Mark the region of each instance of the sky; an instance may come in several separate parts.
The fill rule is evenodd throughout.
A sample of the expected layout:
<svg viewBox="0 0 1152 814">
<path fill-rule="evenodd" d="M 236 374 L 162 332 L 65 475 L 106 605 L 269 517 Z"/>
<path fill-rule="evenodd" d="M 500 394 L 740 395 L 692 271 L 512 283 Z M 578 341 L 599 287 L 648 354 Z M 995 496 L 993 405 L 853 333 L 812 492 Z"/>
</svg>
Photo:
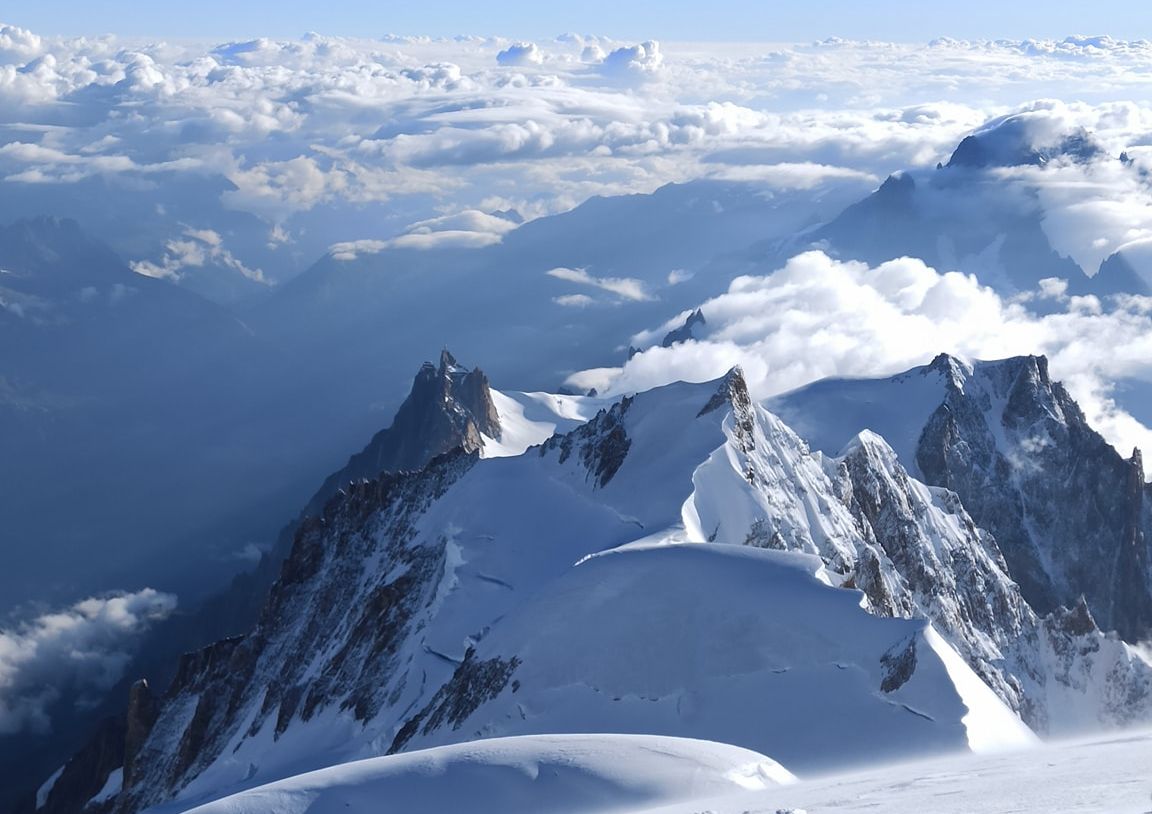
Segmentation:
<svg viewBox="0 0 1152 814">
<path fill-rule="evenodd" d="M 1071 34 L 1108 34 L 1123 39 L 1152 38 L 1152 20 L 1139 0 L 1088 3 L 1051 0 L 1040 13 L 1033 3 L 1006 3 L 1001 0 L 971 0 L 926 11 L 926 4 L 916 0 L 823 0 L 819 3 L 775 2 L 768 0 L 715 0 L 706 4 L 687 0 L 638 1 L 586 0 L 580 3 L 547 3 L 506 0 L 496 3 L 449 0 L 409 4 L 361 0 L 320 3 L 310 0 L 237 3 L 232 0 L 200 0 L 195 3 L 141 3 L 136 0 L 7 0 L 0 11 L 3 21 L 46 34 L 87 35 L 113 32 L 126 37 L 200 38 L 227 39 L 257 36 L 292 37 L 311 31 L 334 35 L 378 36 L 384 34 L 447 36 L 466 33 L 538 38 L 568 32 L 605 34 L 616 38 L 733 41 L 804 41 L 828 37 L 913 42 L 944 36 L 971 39 L 1059 38 Z"/>
</svg>

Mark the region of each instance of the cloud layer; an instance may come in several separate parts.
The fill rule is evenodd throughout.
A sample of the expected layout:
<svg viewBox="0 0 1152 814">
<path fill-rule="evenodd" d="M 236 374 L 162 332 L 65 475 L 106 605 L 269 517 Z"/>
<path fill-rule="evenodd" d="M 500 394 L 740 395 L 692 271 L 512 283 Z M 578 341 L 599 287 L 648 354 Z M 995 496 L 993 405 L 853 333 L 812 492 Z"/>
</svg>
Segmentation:
<svg viewBox="0 0 1152 814">
<path fill-rule="evenodd" d="M 689 311 L 633 338 L 635 345 L 647 348 L 620 368 L 585 371 L 572 377 L 570 385 L 612 393 L 639 391 L 676 380 L 703 381 L 718 377 L 735 365 L 742 365 L 756 397 L 767 398 L 825 377 L 890 375 L 927 362 L 940 351 L 975 359 L 994 359 L 1023 354 L 1048 354 L 1053 375 L 1064 380 L 1092 423 L 1125 455 L 1135 446 L 1152 450 L 1152 432 L 1115 403 L 1112 383 L 1125 378 L 1152 383 L 1152 297 L 1124 296 L 1102 301 L 1094 297 L 1069 297 L 1061 281 L 1047 280 L 1032 297 L 1044 299 L 1055 310 L 1039 316 L 1019 301 L 1007 301 L 969 275 L 937 271 L 909 257 L 871 268 L 863 263 L 837 261 L 816 250 L 797 256 L 773 274 L 738 277 L 724 294 L 700 304 L 708 324 L 696 330 L 702 337 L 666 348 L 654 345 L 669 330 L 682 324 Z"/>
<path fill-rule="evenodd" d="M 1144 98 L 1152 54 L 1149 44 L 1100 38 L 1015 42 L 938 41 L 925 46 L 829 41 L 791 46 L 625 42 L 571 35 L 536 43 L 489 38 L 361 40 L 310 35 L 295 41 L 258 40 L 201 45 L 42 37 L 14 26 L 0 26 L 0 182 L 10 200 L 28 196 L 45 208 L 94 194 L 69 190 L 92 184 L 110 208 L 143 212 L 121 236 L 111 227 L 104 233 L 143 270 L 180 274 L 187 232 L 215 231 L 239 275 L 259 269 L 272 280 L 298 270 L 336 243 L 397 238 L 429 219 L 469 211 L 514 210 L 528 218 L 570 208 L 593 195 L 648 192 L 667 182 L 710 176 L 794 183 L 813 173 L 881 176 L 901 167 L 933 164 L 982 121 L 1041 96 L 1078 97 L 1093 105 Z M 1084 113 L 1123 132 L 1116 143 L 1151 143 L 1145 107 L 1138 114 Z"/>
<path fill-rule="evenodd" d="M 130 658 L 136 638 L 151 625 L 169 615 L 177 604 L 174 596 L 145 589 L 138 592 L 86 599 L 62 611 L 45 614 L 10 630 L 0 630 L 0 736 L 21 733 L 43 733 L 50 730 L 52 706 L 63 697 L 78 705 L 93 703 L 119 680 Z"/>
</svg>

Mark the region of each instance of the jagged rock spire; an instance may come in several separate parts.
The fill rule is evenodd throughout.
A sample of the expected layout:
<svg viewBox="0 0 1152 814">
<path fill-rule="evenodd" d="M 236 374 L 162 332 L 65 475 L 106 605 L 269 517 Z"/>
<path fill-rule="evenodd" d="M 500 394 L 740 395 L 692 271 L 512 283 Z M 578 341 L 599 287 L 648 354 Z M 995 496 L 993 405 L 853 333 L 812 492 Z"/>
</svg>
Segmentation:
<svg viewBox="0 0 1152 814">
<path fill-rule="evenodd" d="M 343 469 L 329 477 L 308 505 L 305 514 L 318 514 L 328 499 L 349 482 L 376 477 L 383 472 L 409 471 L 423 468 L 432 458 L 459 446 L 471 453 L 483 445 L 483 436 L 499 438 L 501 434 L 500 418 L 492 398 L 488 377 L 478 368 L 469 369 L 462 366 L 448 349 L 443 348 L 437 365 L 426 361 L 415 377 L 410 393 L 400 407 L 391 426 L 377 433 L 363 450 L 352 457 Z"/>
</svg>

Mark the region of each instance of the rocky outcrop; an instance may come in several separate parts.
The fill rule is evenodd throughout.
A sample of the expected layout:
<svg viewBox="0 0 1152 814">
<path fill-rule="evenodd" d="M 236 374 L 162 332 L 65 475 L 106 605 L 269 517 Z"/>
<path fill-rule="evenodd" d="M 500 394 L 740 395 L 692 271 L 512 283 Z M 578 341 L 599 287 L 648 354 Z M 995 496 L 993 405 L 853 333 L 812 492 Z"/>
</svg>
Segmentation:
<svg viewBox="0 0 1152 814">
<path fill-rule="evenodd" d="M 155 723 L 158 713 L 157 701 L 146 680 L 140 679 L 131 686 L 126 717 L 123 774 L 123 784 L 130 787 L 136 780 L 136 764 L 137 758 Z"/>
<path fill-rule="evenodd" d="M 376 715 L 392 691 L 408 680 L 395 651 L 408 641 L 419 612 L 431 602 L 445 562 L 445 548 L 412 544 L 423 511 L 476 463 L 477 455 L 460 449 L 438 457 L 420 472 L 385 473 L 376 479 L 351 484 L 328 504 L 321 516 L 304 521 L 253 632 L 242 638 L 226 640 L 184 658 L 148 738 L 140 750 L 132 778 L 117 804 L 117 811 L 134 811 L 165 798 L 212 764 L 232 738 L 255 735 L 271 720 L 275 736 L 282 735 L 294 720 L 308 721 L 323 709 L 344 709 L 359 721 Z"/>
<path fill-rule="evenodd" d="M 1150 524 L 1140 457 L 1125 460 L 1088 424 L 1081 410 L 1061 384 L 1051 379 L 1045 357 L 1021 357 L 969 368 L 949 357 L 940 356 L 932 367 L 947 369 L 945 398 L 924 427 L 916 451 L 916 461 L 926 482 L 955 491 L 977 524 L 995 536 L 1011 574 L 1031 606 L 1044 615 L 1059 605 L 1073 605 L 1082 594 L 1102 628 L 1117 630 L 1126 641 L 1139 641 L 1152 630 L 1152 596 L 1149 584 L 1147 532 Z"/>
<path fill-rule="evenodd" d="M 405 723 L 398 732 L 389 749 L 389 754 L 403 750 L 407 743 L 419 732 L 428 734 L 443 727 L 456 729 L 484 703 L 497 697 L 509 683 L 520 662 L 517 658 L 480 660 L 475 658 L 475 650 L 470 648 L 451 680 L 442 687 L 428 705 Z"/>
<path fill-rule="evenodd" d="M 687 317 L 682 325 L 668 332 L 661 342 L 661 347 L 667 348 L 673 345 L 695 339 L 695 327 L 706 325 L 706 320 L 701 310 L 697 309 Z"/>
<path fill-rule="evenodd" d="M 1080 724 L 1152 720 L 1152 670 L 1117 638 L 1098 631 L 1087 606 L 1038 618 L 1011 579 L 998 540 L 975 521 L 956 492 L 912 478 L 882 437 L 863 432 L 836 459 L 813 452 L 778 418 L 751 401 L 743 375 L 737 369 L 709 385 L 675 385 L 622 399 L 585 424 L 519 457 L 483 461 L 463 447 L 438 457 L 423 469 L 352 481 L 300 527 L 258 622 L 250 633 L 186 657 L 133 764 L 116 810 L 128 814 L 183 793 L 188 801 L 231 785 L 254 785 L 298 769 L 302 745 L 345 759 L 490 734 L 541 711 L 547 692 L 521 707 L 527 679 L 541 664 L 498 646 L 513 625 L 534 625 L 533 600 L 562 617 L 571 606 L 562 579 L 612 549 L 647 550 L 654 542 L 735 543 L 806 553 L 823 584 L 861 590 L 856 597 L 830 592 L 857 613 L 928 620 L 1006 704 L 1037 730 L 1068 733 Z M 869 656 L 870 692 L 899 695 L 931 653 L 916 621 Z M 996 378 L 1017 427 L 1034 427 L 1052 412 L 1030 396 L 1033 386 L 1007 375 Z M 601 697 L 597 704 L 666 704 L 670 722 L 693 711 L 648 690 Z M 965 367 L 942 359 L 942 373 L 964 397 L 975 392 Z M 690 696 L 695 675 L 662 675 Z M 955 420 L 950 437 L 961 447 L 970 427 Z M 1139 487 L 1138 461 L 1130 461 L 1124 482 Z M 594 607 L 598 595 L 584 586 L 577 593 Z M 601 692 L 591 679 L 577 694 Z M 612 645 L 643 649 L 640 639 Z M 1037 368 L 1033 377 L 1040 388 L 1047 373 Z"/>
<path fill-rule="evenodd" d="M 343 468 L 329 477 L 309 502 L 304 514 L 318 513 L 332 496 L 347 484 L 358 480 L 375 478 L 383 472 L 413 471 L 419 469 L 435 456 L 459 447 L 471 452 L 481 448 L 483 436 L 499 439 L 501 432 L 500 419 L 492 399 L 488 379 L 479 368 L 471 370 L 460 366 L 448 350 L 443 350 L 437 366 L 426 361 L 417 374 L 409 394 L 398 410 L 392 425 L 376 434 L 362 451 L 353 456 Z"/>
<path fill-rule="evenodd" d="M 632 445 L 623 421 L 632 404 L 632 398 L 625 397 L 610 407 L 601 411 L 588 423 L 567 434 L 555 436 L 539 447 L 541 457 L 557 450 L 559 463 L 564 464 L 575 452 L 592 480 L 601 489 L 609 483 L 623 464 Z"/>
<path fill-rule="evenodd" d="M 964 138 L 950 157 L 947 168 L 984 169 L 1017 166 L 1043 166 L 1059 158 L 1077 162 L 1088 162 L 1104 152 L 1090 134 L 1083 130 L 1068 133 L 1051 145 L 1037 144 L 1029 131 L 1029 121 L 1024 117 L 1009 117 L 1002 120 L 996 125 Z"/>
</svg>

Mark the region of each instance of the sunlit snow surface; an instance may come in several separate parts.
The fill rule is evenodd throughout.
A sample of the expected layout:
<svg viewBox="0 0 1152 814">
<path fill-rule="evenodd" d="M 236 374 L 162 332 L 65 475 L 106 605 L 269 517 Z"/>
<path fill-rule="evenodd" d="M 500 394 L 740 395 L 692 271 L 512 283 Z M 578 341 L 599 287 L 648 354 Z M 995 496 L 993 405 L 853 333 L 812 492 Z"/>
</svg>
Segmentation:
<svg viewBox="0 0 1152 814">
<path fill-rule="evenodd" d="M 355 812 L 394 812 L 406 814 L 447 814 L 454 811 L 475 814 L 538 814 L 542 812 L 608 812 L 699 799 L 740 790 L 763 790 L 795 779 L 775 762 L 755 752 L 724 744 L 679 738 L 617 735 L 549 735 L 487 740 L 344 764 L 280 781 L 193 809 L 196 814 L 344 814 Z"/>
<path fill-rule="evenodd" d="M 1022 814 L 1137 814 L 1152 811 L 1152 732 L 1062 744 L 1002 755 L 957 755 L 786 785 L 788 773 L 756 753 L 712 743 L 682 739 L 600 735 L 501 739 L 346 764 L 262 787 L 193 810 L 198 814 L 377 814 L 467 811 L 476 814 L 702 814 L 822 814 L 826 812 L 882 812 L 886 814 L 970 814 L 974 812 L 1018 812 Z"/>
<path fill-rule="evenodd" d="M 1142 814 L 1152 811 L 1152 732 L 1055 745 L 1002 756 L 963 755 L 812 781 L 755 795 L 741 795 L 719 800 L 649 810 L 668 814 L 708 811 L 714 814 L 774 814 L 780 810 L 821 814 L 828 812 L 882 812 L 886 814 L 970 814 L 974 812 L 1018 812 L 1022 814 Z"/>
<path fill-rule="evenodd" d="M 582 396 L 572 396 L 544 393 L 501 392 L 493 389 L 489 392 L 499 415 L 502 432 L 499 440 L 484 436 L 481 456 L 487 458 L 520 456 L 530 447 L 544 442 L 555 433 L 566 433 L 593 418 L 599 409 L 609 406 L 613 400 Z"/>
</svg>

